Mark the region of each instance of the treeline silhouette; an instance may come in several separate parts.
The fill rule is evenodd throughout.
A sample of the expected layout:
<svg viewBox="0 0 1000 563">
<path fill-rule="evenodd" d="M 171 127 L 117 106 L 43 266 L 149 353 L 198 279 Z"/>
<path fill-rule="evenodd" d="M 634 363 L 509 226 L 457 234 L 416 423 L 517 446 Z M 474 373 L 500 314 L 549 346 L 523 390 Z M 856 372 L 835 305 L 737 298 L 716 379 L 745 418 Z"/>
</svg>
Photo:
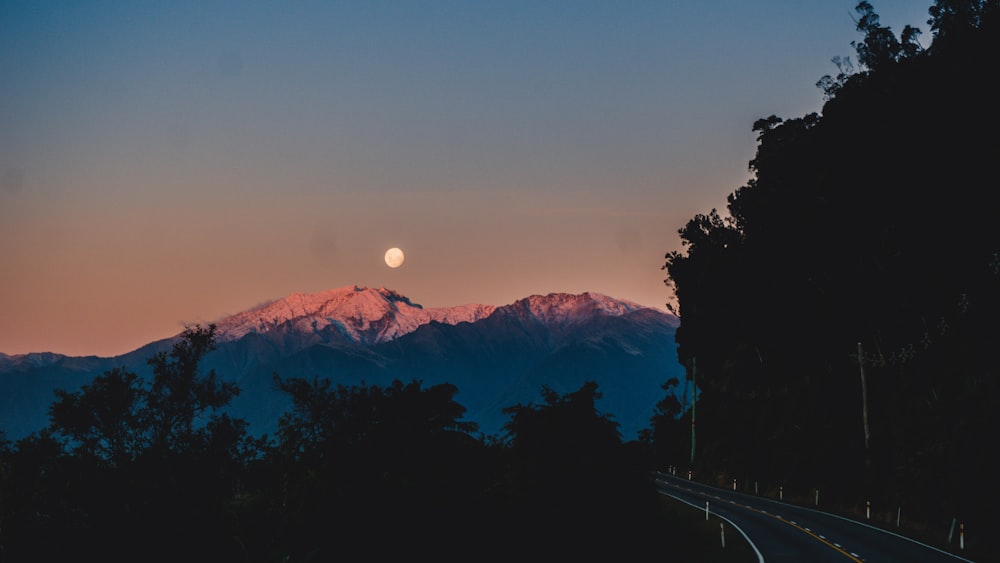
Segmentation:
<svg viewBox="0 0 1000 563">
<path fill-rule="evenodd" d="M 677 298 L 679 358 L 702 393 L 696 405 L 694 472 L 729 485 L 734 477 L 744 486 L 793 491 L 812 502 L 818 488 L 822 505 L 862 514 L 867 501 L 882 524 L 924 526 L 934 542 L 958 544 L 958 524 L 965 523 L 969 549 L 992 549 L 986 541 L 1000 523 L 994 503 L 1000 496 L 993 451 L 1000 422 L 1000 368 L 995 355 L 1000 336 L 1000 226 L 996 214 L 1000 118 L 995 81 L 1000 62 L 1000 3 L 995 0 L 938 0 L 928 9 L 932 41 L 924 48 L 919 29 L 907 25 L 897 37 L 866 0 L 857 4 L 856 58 L 833 58 L 840 72 L 817 82 L 826 97 L 822 112 L 788 120 L 773 116 L 755 122 L 759 145 L 750 166 L 753 178 L 726 198 L 727 217 L 714 209 L 691 219 L 679 232 L 684 248 L 666 255 L 664 267 Z M 661 461 L 690 466 L 690 412 L 679 422 L 664 420 L 652 433 L 675 438 L 655 441 Z"/>
<path fill-rule="evenodd" d="M 239 388 L 199 369 L 204 355 L 215 347 L 215 325 L 187 328 L 172 349 L 149 358 L 153 374 L 149 381 L 122 369 L 109 370 L 75 392 L 58 391 L 50 410 L 50 425 L 15 443 L 0 440 L 0 561 L 241 561 L 256 562 L 368 560 L 418 556 L 440 561 L 582 556 L 624 558 L 657 552 L 697 562 L 698 544 L 683 526 L 665 519 L 641 446 L 623 443 L 615 422 L 594 408 L 600 395 L 594 382 L 563 396 L 543 387 L 539 404 L 511 405 L 503 437 L 479 435 L 475 424 L 463 420 L 454 385 L 396 381 L 387 387 L 334 385 L 330 380 L 274 377 L 276 393 L 287 393 L 294 406 L 282 416 L 275 436 L 249 436 L 245 422 L 222 413 Z"/>
</svg>

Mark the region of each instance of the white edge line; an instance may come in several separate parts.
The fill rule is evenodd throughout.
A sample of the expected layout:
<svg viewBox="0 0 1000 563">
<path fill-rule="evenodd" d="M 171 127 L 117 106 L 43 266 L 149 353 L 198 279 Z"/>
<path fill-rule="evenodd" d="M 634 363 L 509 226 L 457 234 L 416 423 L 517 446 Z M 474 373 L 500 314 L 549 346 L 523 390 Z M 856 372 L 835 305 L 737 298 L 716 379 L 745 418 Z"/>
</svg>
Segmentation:
<svg viewBox="0 0 1000 563">
<path fill-rule="evenodd" d="M 754 543 L 742 529 L 729 519 L 719 514 L 709 510 L 709 513 L 714 515 L 726 521 L 742 535 L 756 554 L 757 555 L 758 563 L 765 563 L 763 556 Z M 686 500 L 663 491 L 658 491 L 663 495 L 668 496 L 695 508 L 699 510 L 704 510 L 699 506 L 694 504 Z"/>
<path fill-rule="evenodd" d="M 833 517 L 848 522 L 869 528 L 901 539 L 906 540 L 937 552 L 968 563 L 974 563 L 972 560 L 966 559 L 958 555 L 951 553 L 909 537 L 853 519 L 842 516 L 805 507 L 798 507 L 806 510 Z"/>
<path fill-rule="evenodd" d="M 913 538 L 857 520 L 846 517 L 840 515 L 803 506 L 789 504 L 789 506 L 835 518 L 893 536 L 916 544 L 967 563 L 975 563 L 971 560 L 967 559 L 955 554 L 927 544 Z M 777 503 L 778 501 L 761 497 L 764 500 Z"/>
<path fill-rule="evenodd" d="M 765 497 L 754 496 L 754 498 L 776 504 L 789 506 L 803 510 L 837 518 L 841 520 L 862 526 L 894 536 L 898 538 L 903 539 L 964 562 L 969 563 L 976 563 L 971 560 L 965 558 L 906 536 L 856 520 L 835 514 L 798 505 L 783 502 Z M 718 488 L 702 483 L 704 487 L 711 489 Z M 767 514 L 767 512 L 761 509 L 761 512 Z"/>
</svg>

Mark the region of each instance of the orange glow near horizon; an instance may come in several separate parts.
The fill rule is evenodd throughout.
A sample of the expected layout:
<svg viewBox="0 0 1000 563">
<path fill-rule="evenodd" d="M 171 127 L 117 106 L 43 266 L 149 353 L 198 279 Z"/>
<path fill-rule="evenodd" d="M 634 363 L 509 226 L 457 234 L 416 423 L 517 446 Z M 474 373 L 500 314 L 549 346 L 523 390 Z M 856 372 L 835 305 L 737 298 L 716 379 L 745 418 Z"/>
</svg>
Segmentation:
<svg viewBox="0 0 1000 563">
<path fill-rule="evenodd" d="M 72 4 L 16 3 L 3 6 L 4 30 L 0 41 L 0 244 L 0 352 L 111 356 L 294 292 L 310 293 L 352 284 L 392 289 L 429 308 L 472 303 L 503 305 L 534 294 L 597 292 L 661 309 L 672 299 L 661 269 L 666 251 L 679 250 L 678 230 L 695 214 L 725 209 L 726 196 L 746 182 L 756 146 L 752 123 L 767 114 L 794 117 L 821 109 L 822 92 L 814 85 L 857 36 L 849 5 L 813 3 L 639 4 L 592 3 L 584 11 L 534 2 L 401 4 L 388 11 L 374 3 L 218 4 L 181 0 L 159 3 Z M 880 9 L 881 21 L 895 29 L 926 20 L 926 3 L 906 1 Z M 398 243 L 407 253 L 404 267 L 387 269 L 383 252 Z"/>
</svg>

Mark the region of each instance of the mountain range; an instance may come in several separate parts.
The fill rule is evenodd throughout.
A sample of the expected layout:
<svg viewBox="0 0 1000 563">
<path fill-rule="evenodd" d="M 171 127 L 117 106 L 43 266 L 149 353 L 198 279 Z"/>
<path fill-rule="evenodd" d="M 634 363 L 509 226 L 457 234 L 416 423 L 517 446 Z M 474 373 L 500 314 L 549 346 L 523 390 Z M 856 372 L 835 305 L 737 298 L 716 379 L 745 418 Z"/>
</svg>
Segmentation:
<svg viewBox="0 0 1000 563">
<path fill-rule="evenodd" d="M 329 379 L 340 385 L 389 385 L 395 378 L 405 382 L 417 379 L 427 386 L 448 382 L 459 388 L 455 399 L 467 409 L 465 419 L 478 423 L 483 434 L 498 435 L 507 419 L 504 407 L 540 403 L 543 385 L 561 394 L 577 390 L 586 381 L 594 381 L 602 395 L 596 407 L 617 421 L 624 439 L 634 439 L 649 423 L 657 402 L 666 396 L 662 386 L 670 377 L 684 378 L 684 368 L 678 363 L 674 335 L 680 321 L 672 314 L 597 293 L 532 295 L 505 306 L 471 304 L 427 309 L 391 289 L 348 286 L 310 294 L 296 293 L 216 321 L 217 347 L 204 358 L 203 370 L 214 369 L 222 380 L 235 382 L 241 390 L 229 407 L 229 413 L 247 420 L 253 434 L 274 433 L 280 415 L 292 406 L 289 399 L 274 388 L 273 376 Z M 76 390 L 107 370 L 120 366 L 148 378 L 151 374 L 146 361 L 159 351 L 170 350 L 178 334 L 116 357 L 78 357 L 47 353 L 0 355 L 0 428 L 10 440 L 21 438 L 48 425 L 47 409 L 55 399 L 54 389 Z"/>
</svg>

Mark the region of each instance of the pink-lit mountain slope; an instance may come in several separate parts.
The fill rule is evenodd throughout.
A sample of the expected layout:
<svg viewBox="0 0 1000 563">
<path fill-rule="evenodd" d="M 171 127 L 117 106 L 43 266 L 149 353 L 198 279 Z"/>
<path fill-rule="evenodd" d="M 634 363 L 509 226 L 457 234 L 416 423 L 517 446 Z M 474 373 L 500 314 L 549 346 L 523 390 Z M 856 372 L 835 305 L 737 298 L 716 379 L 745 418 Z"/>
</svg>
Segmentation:
<svg viewBox="0 0 1000 563">
<path fill-rule="evenodd" d="M 392 340 L 431 322 L 437 322 L 453 325 L 462 322 L 474 322 L 486 317 L 495 310 L 496 306 L 475 304 L 426 309 L 392 290 L 383 288 L 376 289 L 353 286 L 347 286 L 310 294 L 296 293 L 220 320 L 217 324 L 219 342 L 236 340 L 252 333 L 263 334 L 280 327 L 304 334 L 328 332 L 332 331 L 354 342 L 371 345 Z"/>
<path fill-rule="evenodd" d="M 458 388 L 457 400 L 466 408 L 466 417 L 486 433 L 499 433 L 506 421 L 505 406 L 538 402 L 543 386 L 560 393 L 575 391 L 587 380 L 596 382 L 603 397 L 598 406 L 620 423 L 623 435 L 630 439 L 645 426 L 663 392 L 662 384 L 672 377 L 683 377 L 683 368 L 678 364 L 674 334 L 679 325 L 678 318 L 662 311 L 597 293 L 532 295 L 507 305 L 466 305 L 426 309 L 393 290 L 350 286 L 309 294 L 295 294 L 217 320 L 217 348 L 205 357 L 202 368 L 238 385 L 240 391 L 227 410 L 248 422 L 253 433 L 273 433 L 280 417 L 290 406 L 290 399 L 275 389 L 273 378 L 327 378 L 339 385 L 388 385 L 394 380 L 419 380 L 428 385 L 448 382 Z M 76 358 L 47 353 L 26 357 L 0 355 L 0 429 L 14 440 L 45 426 L 54 388 L 75 391 L 108 369 L 121 366 L 145 378 L 152 377 L 147 359 L 169 349 L 177 340 L 177 334 L 114 358 Z"/>
</svg>

